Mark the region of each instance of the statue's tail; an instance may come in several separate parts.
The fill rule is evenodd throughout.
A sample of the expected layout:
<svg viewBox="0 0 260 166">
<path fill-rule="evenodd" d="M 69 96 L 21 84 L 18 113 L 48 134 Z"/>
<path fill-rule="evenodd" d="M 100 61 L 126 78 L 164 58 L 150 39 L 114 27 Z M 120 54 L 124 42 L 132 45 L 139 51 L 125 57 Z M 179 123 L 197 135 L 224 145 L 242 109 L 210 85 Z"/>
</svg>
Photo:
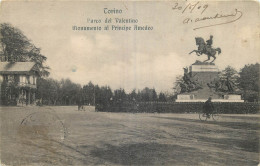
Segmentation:
<svg viewBox="0 0 260 166">
<path fill-rule="evenodd" d="M 219 55 L 221 53 L 221 49 L 220 48 L 216 48 L 216 50 L 218 53 Z"/>
</svg>

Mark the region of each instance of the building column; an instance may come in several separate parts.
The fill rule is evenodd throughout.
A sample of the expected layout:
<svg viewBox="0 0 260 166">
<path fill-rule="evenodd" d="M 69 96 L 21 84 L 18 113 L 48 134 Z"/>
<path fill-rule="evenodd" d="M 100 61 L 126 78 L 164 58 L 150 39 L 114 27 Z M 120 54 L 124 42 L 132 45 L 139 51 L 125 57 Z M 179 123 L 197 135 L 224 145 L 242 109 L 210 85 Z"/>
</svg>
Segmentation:
<svg viewBox="0 0 260 166">
<path fill-rule="evenodd" d="M 31 89 L 29 89 L 28 92 L 28 105 L 32 104 L 31 103 L 30 99 L 31 101 Z"/>
<path fill-rule="evenodd" d="M 21 103 L 20 98 L 21 100 L 21 89 L 19 89 L 18 92 L 18 97 L 16 98 L 17 102 L 17 105 L 20 105 Z"/>
<path fill-rule="evenodd" d="M 33 91 L 32 96 L 32 104 L 36 104 L 35 101 L 35 91 Z"/>
<path fill-rule="evenodd" d="M 28 103 L 28 95 L 27 90 L 24 89 L 24 93 L 25 99 L 24 97 L 25 101 L 25 105 L 29 104 Z"/>
<path fill-rule="evenodd" d="M 27 101 L 26 103 L 26 93 L 24 89 L 22 89 L 22 105 L 26 104 L 24 105 L 26 105 Z M 25 103 L 24 104 L 24 102 L 25 102 Z"/>
</svg>

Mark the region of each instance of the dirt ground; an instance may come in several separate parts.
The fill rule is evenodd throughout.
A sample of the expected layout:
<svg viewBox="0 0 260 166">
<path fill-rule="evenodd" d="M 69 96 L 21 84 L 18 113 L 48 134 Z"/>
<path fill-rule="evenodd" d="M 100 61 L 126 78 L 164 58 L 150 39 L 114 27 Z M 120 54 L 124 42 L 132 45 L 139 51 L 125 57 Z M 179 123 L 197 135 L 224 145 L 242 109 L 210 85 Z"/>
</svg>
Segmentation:
<svg viewBox="0 0 260 166">
<path fill-rule="evenodd" d="M 2 165 L 18 165 L 33 166 L 56 165 L 74 165 L 78 166 L 83 165 L 187 165 L 229 165 L 243 166 L 250 165 L 254 166 L 258 165 L 259 159 L 259 121 L 260 115 L 222 115 L 218 121 L 211 120 L 204 122 L 199 120 L 198 114 L 174 114 L 140 113 L 136 114 L 126 113 L 110 113 L 94 112 L 92 108 L 88 108 L 87 111 L 77 111 L 77 106 L 73 107 L 0 107 L 1 125 L 1 135 L 0 144 Z"/>
</svg>

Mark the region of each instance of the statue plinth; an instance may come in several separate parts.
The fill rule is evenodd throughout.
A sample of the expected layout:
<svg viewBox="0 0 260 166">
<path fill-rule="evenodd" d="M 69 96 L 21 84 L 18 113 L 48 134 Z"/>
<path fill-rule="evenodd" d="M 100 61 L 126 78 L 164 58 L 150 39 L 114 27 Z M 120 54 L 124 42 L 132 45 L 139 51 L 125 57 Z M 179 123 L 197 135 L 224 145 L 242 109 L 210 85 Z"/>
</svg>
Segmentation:
<svg viewBox="0 0 260 166">
<path fill-rule="evenodd" d="M 210 97 L 211 97 L 213 102 L 243 102 L 243 100 L 241 100 L 241 95 L 230 94 L 227 92 L 222 92 L 218 91 L 217 84 L 220 82 L 219 75 L 220 72 L 217 66 L 213 63 L 210 63 L 197 61 L 188 68 L 184 68 L 185 73 L 184 74 L 183 81 L 184 79 L 184 84 L 182 85 L 182 89 L 181 94 L 177 95 L 177 99 L 176 102 L 204 102 Z"/>
<path fill-rule="evenodd" d="M 219 80 L 219 75 L 218 77 L 219 71 L 218 67 L 214 64 L 206 63 L 200 62 L 202 63 L 196 63 L 199 61 L 195 61 L 197 62 L 193 64 L 189 67 L 189 71 L 190 75 L 193 79 L 198 81 L 202 86 L 207 86 L 207 83 L 210 83 Z"/>
<path fill-rule="evenodd" d="M 218 66 L 212 65 L 192 65 L 191 64 L 190 69 L 193 73 L 198 72 L 217 72 L 218 74 L 219 71 L 217 67 Z"/>
</svg>

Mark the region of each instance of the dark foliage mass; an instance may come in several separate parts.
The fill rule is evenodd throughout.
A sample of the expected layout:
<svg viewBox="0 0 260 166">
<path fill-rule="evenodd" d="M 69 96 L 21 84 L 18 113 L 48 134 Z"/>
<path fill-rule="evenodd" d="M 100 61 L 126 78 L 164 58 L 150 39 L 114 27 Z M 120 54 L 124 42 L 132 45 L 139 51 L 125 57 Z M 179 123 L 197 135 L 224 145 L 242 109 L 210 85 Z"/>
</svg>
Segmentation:
<svg viewBox="0 0 260 166">
<path fill-rule="evenodd" d="M 140 102 L 136 103 L 124 102 L 126 103 L 115 104 L 105 108 L 97 107 L 98 112 L 99 111 L 112 112 L 124 112 L 139 113 L 143 112 L 150 113 L 197 113 L 202 111 L 204 103 L 199 102 L 197 103 L 188 103 L 182 102 L 184 103 L 172 102 Z M 218 113 L 225 114 L 254 114 L 258 112 L 259 110 L 259 103 L 247 102 L 249 103 L 232 103 L 228 102 L 230 103 L 215 103 L 213 104 Z"/>
<path fill-rule="evenodd" d="M 241 70 L 239 74 L 241 76 L 238 78 L 238 82 L 239 86 L 243 91 L 243 98 L 248 101 L 252 102 L 255 101 L 259 101 L 259 97 L 260 81 L 260 64 L 258 63 L 255 64 L 245 65 Z"/>
<path fill-rule="evenodd" d="M 0 45 L 1 49 L 0 58 L 1 61 L 16 62 L 29 62 L 27 61 L 35 62 L 37 67 L 39 71 L 39 75 L 42 76 L 47 76 L 49 75 L 48 66 L 44 65 L 45 60 L 46 61 L 47 57 L 41 54 L 41 49 L 35 46 L 23 33 L 20 29 L 16 28 L 11 25 L 6 23 L 2 23 L 1 25 L 0 23 Z"/>
<path fill-rule="evenodd" d="M 158 99 L 157 92 L 153 89 L 145 88 L 141 91 L 136 93 L 134 89 L 131 93 L 126 93 L 124 89 L 117 89 L 113 91 L 109 86 L 103 86 L 95 85 L 91 82 L 90 82 L 82 87 L 78 84 L 74 83 L 69 79 L 63 79 L 59 81 L 53 79 L 49 79 L 39 78 L 37 82 L 37 89 L 36 96 L 39 104 L 50 105 L 74 105 L 78 104 L 87 105 L 98 105 L 102 107 L 105 107 L 113 104 L 125 102 L 137 102 L 162 101 L 166 101 L 167 99 L 164 93 L 161 92 Z"/>
</svg>

